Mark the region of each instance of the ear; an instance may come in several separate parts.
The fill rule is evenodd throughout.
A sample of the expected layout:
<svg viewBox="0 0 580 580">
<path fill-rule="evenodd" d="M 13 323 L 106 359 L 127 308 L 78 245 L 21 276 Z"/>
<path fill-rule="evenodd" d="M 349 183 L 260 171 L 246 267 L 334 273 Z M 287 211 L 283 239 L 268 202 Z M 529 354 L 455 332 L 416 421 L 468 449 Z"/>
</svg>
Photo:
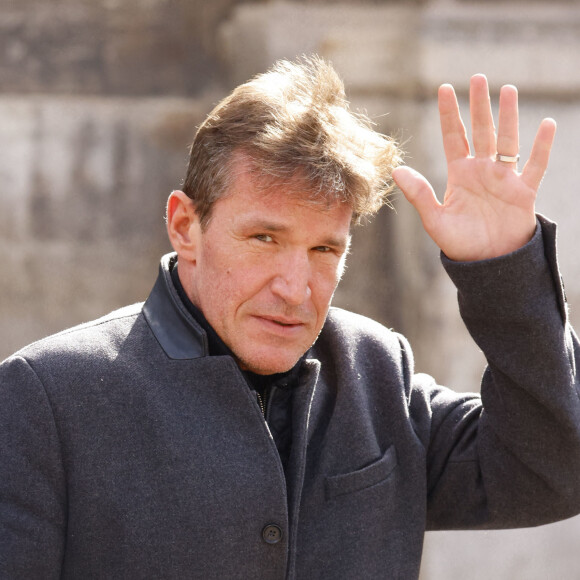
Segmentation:
<svg viewBox="0 0 580 580">
<path fill-rule="evenodd" d="M 201 228 L 198 216 L 195 210 L 195 207 L 191 199 L 182 191 L 173 191 L 169 197 L 167 204 L 166 217 L 168 236 L 173 248 L 177 253 L 180 260 L 195 262 Z"/>
</svg>

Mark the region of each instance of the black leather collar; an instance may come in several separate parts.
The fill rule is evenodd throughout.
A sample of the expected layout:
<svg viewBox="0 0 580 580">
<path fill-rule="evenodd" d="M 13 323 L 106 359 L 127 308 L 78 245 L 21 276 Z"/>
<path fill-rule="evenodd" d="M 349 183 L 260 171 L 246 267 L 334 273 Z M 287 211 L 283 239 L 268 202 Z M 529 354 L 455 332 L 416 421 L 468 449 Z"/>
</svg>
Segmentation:
<svg viewBox="0 0 580 580">
<path fill-rule="evenodd" d="M 152 291 L 143 307 L 143 313 L 151 329 L 159 343 L 169 358 L 178 360 L 193 359 L 208 356 L 208 343 L 206 333 L 191 315 L 181 301 L 171 279 L 171 271 L 177 260 L 177 256 L 174 252 L 161 257 L 158 277 Z"/>
</svg>

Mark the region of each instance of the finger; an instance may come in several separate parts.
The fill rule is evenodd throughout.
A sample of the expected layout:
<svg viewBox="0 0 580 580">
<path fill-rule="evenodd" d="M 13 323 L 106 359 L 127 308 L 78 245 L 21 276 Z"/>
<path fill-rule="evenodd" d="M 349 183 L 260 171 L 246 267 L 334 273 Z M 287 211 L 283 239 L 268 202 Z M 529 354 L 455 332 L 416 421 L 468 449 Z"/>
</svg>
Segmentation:
<svg viewBox="0 0 580 580">
<path fill-rule="evenodd" d="M 519 135 L 518 96 L 517 89 L 512 85 L 506 85 L 500 90 L 499 107 L 499 117 L 497 141 L 497 153 L 504 156 L 516 157 L 519 152 Z M 515 167 L 516 163 L 508 163 Z"/>
<path fill-rule="evenodd" d="M 469 155 L 469 144 L 466 133 L 465 127 L 462 121 L 456 96 L 453 87 L 448 84 L 444 84 L 439 89 L 438 97 L 441 128 L 443 140 L 443 144 L 448 164 L 457 159 L 464 158 Z"/>
<path fill-rule="evenodd" d="M 428 232 L 429 230 L 428 224 L 432 223 L 436 212 L 441 206 L 431 186 L 425 177 L 415 170 L 406 166 L 397 167 L 393 172 L 392 177 L 407 199 L 415 208 L 419 214 Z"/>
<path fill-rule="evenodd" d="M 495 156 L 496 150 L 495 130 L 492 113 L 487 80 L 484 75 L 475 75 L 471 78 L 470 87 L 470 107 L 472 130 L 472 138 L 476 157 L 486 157 Z"/>
<path fill-rule="evenodd" d="M 552 119 L 548 118 L 543 120 L 538 129 L 532 148 L 530 156 L 522 172 L 522 178 L 525 183 L 535 191 L 539 190 L 539 187 L 547 168 L 556 130 L 556 122 Z"/>
</svg>

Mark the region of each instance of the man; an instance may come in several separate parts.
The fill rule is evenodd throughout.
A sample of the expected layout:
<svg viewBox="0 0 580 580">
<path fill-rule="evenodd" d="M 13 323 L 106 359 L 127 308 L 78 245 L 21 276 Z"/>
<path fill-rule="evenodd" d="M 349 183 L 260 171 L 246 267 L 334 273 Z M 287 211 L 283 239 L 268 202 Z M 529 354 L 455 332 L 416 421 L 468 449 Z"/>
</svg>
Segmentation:
<svg viewBox="0 0 580 580">
<path fill-rule="evenodd" d="M 4 362 L 0 371 L 0 577 L 9 579 L 94 578 L 330 578 L 418 578 L 424 530 L 539 525 L 580 512 L 580 408 L 575 367 L 579 347 L 568 322 L 555 256 L 553 223 L 534 215 L 534 199 L 547 165 L 556 124 L 543 120 L 522 173 L 517 172 L 518 137 L 517 94 L 513 87 L 502 88 L 497 136 L 494 129 L 485 77 L 473 76 L 470 94 L 474 149 L 472 157 L 452 87 L 444 85 L 438 95 L 449 179 L 442 205 L 424 178 L 400 163 L 398 147 L 348 110 L 341 83 L 330 65 L 316 58 L 282 64 L 238 88 L 213 110 L 196 135 L 183 191 L 172 192 L 167 205 L 167 228 L 175 253 L 162 258 L 158 281 L 147 301 L 33 344 Z M 488 360 L 480 395 L 455 393 L 414 372 L 412 354 L 404 338 L 368 319 L 329 306 L 349 248 L 351 223 L 379 209 L 391 187 L 391 175 L 420 213 L 424 226 L 442 250 L 444 266 L 457 286 L 463 319 Z"/>
</svg>

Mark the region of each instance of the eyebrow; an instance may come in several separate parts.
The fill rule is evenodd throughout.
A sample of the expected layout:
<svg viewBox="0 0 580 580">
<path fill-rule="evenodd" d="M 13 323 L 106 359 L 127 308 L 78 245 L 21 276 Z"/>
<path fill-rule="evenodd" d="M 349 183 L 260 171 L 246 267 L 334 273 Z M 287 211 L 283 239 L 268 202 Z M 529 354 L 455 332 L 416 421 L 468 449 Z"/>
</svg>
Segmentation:
<svg viewBox="0 0 580 580">
<path fill-rule="evenodd" d="M 318 244 L 320 245 L 334 247 L 342 251 L 347 251 L 350 246 L 351 239 L 351 235 L 349 233 L 345 239 L 335 238 L 328 238 L 324 240 L 322 244 Z"/>
<path fill-rule="evenodd" d="M 290 228 L 286 225 L 274 222 L 269 221 L 264 219 L 256 218 L 258 219 L 250 219 L 246 222 L 242 222 L 243 227 L 250 227 L 270 232 L 275 232 L 288 231 Z"/>
</svg>

